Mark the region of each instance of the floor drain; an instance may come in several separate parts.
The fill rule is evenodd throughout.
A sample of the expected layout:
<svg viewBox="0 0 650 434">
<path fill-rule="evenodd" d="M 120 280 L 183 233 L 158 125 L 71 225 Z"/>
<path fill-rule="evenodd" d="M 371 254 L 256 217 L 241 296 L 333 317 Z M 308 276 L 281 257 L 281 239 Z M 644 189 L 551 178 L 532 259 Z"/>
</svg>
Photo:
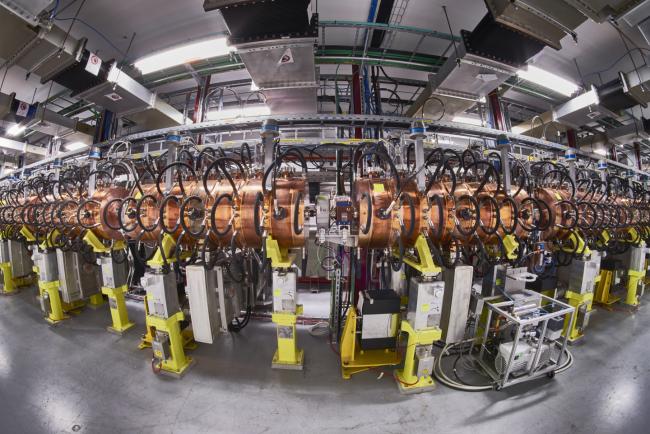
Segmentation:
<svg viewBox="0 0 650 434">
<path fill-rule="evenodd" d="M 81 430 L 81 426 L 79 425 L 73 425 L 72 430 L 73 432 L 77 432 Z"/>
</svg>

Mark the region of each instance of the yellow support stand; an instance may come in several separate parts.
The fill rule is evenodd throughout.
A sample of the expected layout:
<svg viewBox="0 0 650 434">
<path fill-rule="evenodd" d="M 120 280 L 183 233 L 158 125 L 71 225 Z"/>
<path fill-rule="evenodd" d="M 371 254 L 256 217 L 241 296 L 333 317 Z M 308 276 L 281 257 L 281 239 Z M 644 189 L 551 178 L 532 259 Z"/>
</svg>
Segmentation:
<svg viewBox="0 0 650 434">
<path fill-rule="evenodd" d="M 11 269 L 11 262 L 6 262 L 4 263 L 0 263 L 0 272 L 2 273 L 3 279 L 4 288 L 0 292 L 0 294 L 7 295 L 11 295 L 16 294 L 18 289 L 24 287 L 28 286 L 34 283 L 33 276 L 27 276 L 18 278 L 14 278 Z"/>
<path fill-rule="evenodd" d="M 93 295 L 89 297 L 89 301 L 88 306 L 93 309 L 97 309 L 104 305 L 105 301 L 102 294 L 98 293 Z"/>
<path fill-rule="evenodd" d="M 297 316 L 303 313 L 302 306 L 298 305 L 295 314 L 291 313 L 272 313 L 272 320 L 277 326 L 277 339 L 278 345 L 272 361 L 272 368 L 279 369 L 284 369 L 303 370 L 304 350 L 297 348 L 296 324 Z"/>
<path fill-rule="evenodd" d="M 431 345 L 442 337 L 442 330 L 436 327 L 423 330 L 415 331 L 408 321 L 401 321 L 401 330 L 408 334 L 407 346 L 403 369 L 399 369 L 395 371 L 395 376 L 400 392 L 406 394 L 420 393 L 431 390 L 436 387 L 432 377 L 432 372 L 425 372 L 425 375 L 418 377 L 415 367 L 415 350 L 418 345 Z"/>
<path fill-rule="evenodd" d="M 401 360 L 397 351 L 392 349 L 364 350 L 358 347 L 356 338 L 357 322 L 357 313 L 355 308 L 351 307 L 348 312 L 341 340 L 340 350 L 342 378 L 346 379 L 350 379 L 352 375 L 377 367 L 384 366 L 394 366 L 399 364 Z"/>
<path fill-rule="evenodd" d="M 303 313 L 303 309 L 302 305 L 296 305 L 296 312 L 272 312 L 272 321 L 276 324 L 277 346 L 272 362 L 272 368 L 277 369 L 302 370 L 304 362 L 304 350 L 298 349 L 297 345 L 296 324 L 297 317 Z M 273 269 L 290 269 L 294 261 L 294 255 L 288 254 L 288 249 L 280 247 L 277 241 L 270 236 L 267 236 L 265 242 L 267 256 L 270 260 Z"/>
<path fill-rule="evenodd" d="M 171 235 L 165 233 L 162 240 L 161 246 L 157 250 L 154 256 L 147 263 L 148 266 L 154 268 L 159 268 L 169 264 L 175 261 L 175 258 L 171 257 L 171 252 L 175 249 L 176 245 L 175 241 Z"/>
<path fill-rule="evenodd" d="M 639 306 L 638 287 L 641 280 L 645 274 L 643 271 L 632 270 L 628 270 L 627 292 L 626 297 L 624 303 L 630 306 Z"/>
<path fill-rule="evenodd" d="M 108 331 L 116 334 L 121 335 L 135 325 L 129 319 L 124 296 L 128 289 L 128 285 L 124 285 L 118 288 L 102 287 L 102 293 L 108 297 L 112 322 L 112 326 L 107 327 Z"/>
<path fill-rule="evenodd" d="M 442 271 L 440 267 L 436 265 L 434 261 L 426 239 L 421 233 L 416 240 L 414 247 L 417 253 L 417 258 L 409 254 L 404 254 L 403 262 L 418 271 L 424 276 L 430 276 L 439 274 Z M 399 253 L 397 253 L 398 257 Z"/>
<path fill-rule="evenodd" d="M 579 310 L 582 306 L 586 305 L 587 312 L 591 312 L 594 298 L 594 294 L 590 292 L 582 294 L 580 294 L 567 290 L 565 295 L 570 305 L 575 309 L 572 315 L 565 318 L 563 334 L 572 343 L 577 341 L 584 337 L 584 330 L 578 327 L 577 320 Z M 572 327 L 570 331 L 568 329 L 572 319 Z"/>
<path fill-rule="evenodd" d="M 271 259 L 271 266 L 274 268 L 290 268 L 293 264 L 294 255 L 288 255 L 288 249 L 284 248 L 281 248 L 276 240 L 269 236 L 266 237 L 266 242 L 267 258 Z"/>
<path fill-rule="evenodd" d="M 141 340 L 138 346 L 140 350 L 152 347 L 152 343 L 154 339 L 155 328 L 150 323 L 149 319 L 154 317 L 149 315 L 148 306 L 147 300 L 145 296 L 144 304 L 145 312 L 145 322 L 146 332 L 142 335 Z M 187 350 L 193 350 L 198 347 L 194 339 L 193 333 L 190 329 L 186 329 L 181 332 L 183 340 L 183 347 Z"/>
<path fill-rule="evenodd" d="M 60 297 L 59 288 L 60 282 L 58 281 L 43 282 L 39 280 L 39 288 L 40 296 L 43 297 L 47 294 L 50 306 L 50 311 L 48 315 L 45 319 L 51 324 L 56 324 L 70 317 L 66 314 L 66 307 L 72 310 L 74 307 L 63 302 Z"/>
<path fill-rule="evenodd" d="M 585 242 L 583 238 L 575 231 L 571 231 L 569 238 L 572 241 L 575 248 L 568 247 L 564 247 L 562 250 L 569 253 L 578 252 L 583 256 L 587 256 L 591 255 L 591 250 L 587 247 Z M 601 236 L 605 236 L 601 234 Z"/>
<path fill-rule="evenodd" d="M 180 328 L 180 322 L 184 320 L 184 316 L 183 312 L 179 312 L 168 318 L 161 318 L 153 316 L 148 316 L 148 324 L 156 330 L 164 332 L 168 334 L 169 338 L 170 357 L 166 358 L 159 351 L 154 351 L 154 357 L 162 360 L 159 366 L 161 372 L 175 376 L 181 377 L 185 372 L 193 363 L 193 359 L 185 355 L 183 339 Z"/>
<path fill-rule="evenodd" d="M 594 299 L 595 302 L 601 304 L 606 305 L 610 305 L 615 303 L 620 300 L 620 297 L 616 297 L 610 293 L 613 280 L 613 270 L 601 270 L 599 276 L 600 280 L 599 280 Z"/>
</svg>

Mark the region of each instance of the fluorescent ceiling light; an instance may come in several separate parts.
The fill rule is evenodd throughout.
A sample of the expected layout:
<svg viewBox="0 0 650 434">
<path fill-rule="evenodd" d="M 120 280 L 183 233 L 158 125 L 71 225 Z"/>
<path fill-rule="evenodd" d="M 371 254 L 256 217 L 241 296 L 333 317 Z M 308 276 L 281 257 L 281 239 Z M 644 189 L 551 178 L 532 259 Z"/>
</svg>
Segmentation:
<svg viewBox="0 0 650 434">
<path fill-rule="evenodd" d="M 455 116 L 452 120 L 452 122 L 455 122 L 467 124 L 478 126 L 482 126 L 482 123 L 480 119 L 476 118 L 467 117 L 461 116 Z"/>
<path fill-rule="evenodd" d="M 88 147 L 88 145 L 81 142 L 72 142 L 74 143 L 69 143 L 65 145 L 65 148 L 69 151 L 74 151 L 82 149 Z"/>
<path fill-rule="evenodd" d="M 269 106 L 263 105 L 256 105 L 254 106 L 247 106 L 240 108 L 217 110 L 210 111 L 206 115 L 206 120 L 221 120 L 235 118 L 239 117 L 258 116 L 265 116 L 271 114 Z"/>
<path fill-rule="evenodd" d="M 579 90 L 579 86 L 572 82 L 554 74 L 543 70 L 529 64 L 526 69 L 519 70 L 516 75 L 523 79 L 557 92 L 566 96 L 571 96 Z"/>
<path fill-rule="evenodd" d="M 23 133 L 26 129 L 26 127 L 20 124 L 15 124 L 7 130 L 7 134 L 12 137 L 17 136 Z"/>
<path fill-rule="evenodd" d="M 159 52 L 138 60 L 134 64 L 144 75 L 175 66 L 213 57 L 222 56 L 236 49 L 227 45 L 227 39 L 224 37 L 210 39 L 194 42 Z"/>
</svg>

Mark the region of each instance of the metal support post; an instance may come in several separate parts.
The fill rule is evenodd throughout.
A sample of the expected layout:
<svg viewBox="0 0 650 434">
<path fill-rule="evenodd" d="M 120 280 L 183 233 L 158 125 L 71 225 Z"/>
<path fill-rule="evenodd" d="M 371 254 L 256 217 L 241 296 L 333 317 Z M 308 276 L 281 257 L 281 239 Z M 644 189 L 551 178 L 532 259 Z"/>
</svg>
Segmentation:
<svg viewBox="0 0 650 434">
<path fill-rule="evenodd" d="M 511 189 L 511 174 L 509 160 L 509 154 L 511 151 L 511 145 L 509 139 L 506 135 L 499 135 L 497 139 L 497 147 L 499 150 L 501 158 L 501 165 L 502 179 L 504 190 L 509 197 L 512 194 Z"/>
<path fill-rule="evenodd" d="M 262 139 L 264 160 L 264 171 L 266 171 L 273 163 L 275 157 L 274 150 L 275 139 L 280 135 L 279 127 L 276 121 L 272 119 L 268 119 L 263 122 L 260 133 Z"/>
<path fill-rule="evenodd" d="M 422 122 L 415 122 L 411 124 L 410 138 L 415 141 L 414 152 L 415 150 L 415 168 L 417 170 L 423 167 L 425 162 L 424 157 L 424 146 L 423 142 L 425 137 L 426 128 Z M 416 180 L 419 190 L 422 191 L 426 186 L 426 175 L 424 170 L 420 170 L 416 176 Z"/>
</svg>

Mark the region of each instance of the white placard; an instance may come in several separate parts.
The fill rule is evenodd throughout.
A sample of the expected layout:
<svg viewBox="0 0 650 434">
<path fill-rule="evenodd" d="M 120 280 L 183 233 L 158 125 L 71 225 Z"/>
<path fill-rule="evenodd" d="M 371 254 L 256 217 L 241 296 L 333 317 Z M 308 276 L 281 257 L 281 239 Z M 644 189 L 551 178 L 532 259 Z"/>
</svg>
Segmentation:
<svg viewBox="0 0 650 434">
<path fill-rule="evenodd" d="M 19 100 L 19 104 L 16 113 L 17 116 L 23 117 L 27 117 L 29 110 L 30 105 L 27 103 Z"/>
<path fill-rule="evenodd" d="M 101 67 L 102 62 L 100 58 L 96 55 L 92 53 L 90 53 L 87 63 L 85 67 L 85 70 L 92 74 L 96 76 L 98 75 Z"/>
</svg>

